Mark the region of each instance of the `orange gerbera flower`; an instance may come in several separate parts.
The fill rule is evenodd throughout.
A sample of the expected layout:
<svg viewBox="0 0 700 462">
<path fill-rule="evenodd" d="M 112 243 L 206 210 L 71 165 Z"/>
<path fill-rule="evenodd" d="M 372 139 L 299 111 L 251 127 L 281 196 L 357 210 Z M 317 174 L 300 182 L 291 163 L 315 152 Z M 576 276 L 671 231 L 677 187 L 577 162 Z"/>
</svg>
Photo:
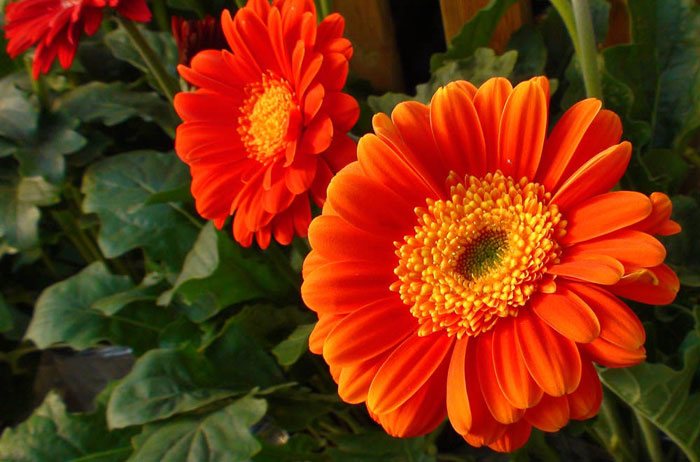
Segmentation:
<svg viewBox="0 0 700 462">
<path fill-rule="evenodd" d="M 67 70 L 72 64 L 79 42 L 79 37 L 83 32 L 89 36 L 96 33 L 101 23 L 104 8 L 109 7 L 114 8 L 121 15 L 134 21 L 147 22 L 151 20 L 151 14 L 144 0 L 22 0 L 7 4 L 4 29 L 8 40 L 7 49 L 8 55 L 14 58 L 36 44 L 32 70 L 33 76 L 36 80 L 41 73 L 47 73 L 57 56 L 62 67 Z"/>
<path fill-rule="evenodd" d="M 546 138 L 549 90 L 546 78 L 536 78 L 513 87 L 507 80 L 496 77 L 477 89 L 466 81 L 454 82 L 437 91 L 429 106 L 414 102 L 401 103 L 389 117 L 379 113 L 373 119 L 375 134 L 366 135 L 359 142 L 358 157 L 331 181 L 323 214 L 312 222 L 308 235 L 313 249 L 304 263 L 303 299 L 320 317 L 310 339 L 311 351 L 324 355 L 345 402 L 366 404 L 371 416 L 392 435 L 408 437 L 431 432 L 447 415 L 454 428 L 473 446 L 486 445 L 498 451 L 511 451 L 525 444 L 533 426 L 549 433 L 563 427 L 571 419 L 588 419 L 597 413 L 603 393 L 592 361 L 608 367 L 626 367 L 644 360 L 645 331 L 637 317 L 618 296 L 653 304 L 670 304 L 680 287 L 675 273 L 663 264 L 666 249 L 652 236 L 679 233 L 680 226 L 669 219 L 672 205 L 666 195 L 620 191 L 609 192 L 623 174 L 630 159 L 631 144 L 620 141 L 621 120 L 592 98 L 570 107 Z"/>
<path fill-rule="evenodd" d="M 261 248 L 267 248 L 272 236 L 282 244 L 290 243 L 294 235 L 306 236 L 311 217 L 310 198 L 320 206 L 325 200 L 327 186 L 334 173 L 354 159 L 356 146 L 346 133 L 355 123 L 359 114 L 357 102 L 350 96 L 341 92 L 346 80 L 352 49 L 350 42 L 342 36 L 345 21 L 339 14 L 331 14 L 318 24 L 313 0 L 276 0 L 271 6 L 267 0 L 252 0 L 232 18 L 227 10 L 222 15 L 223 30 L 232 51 L 204 51 L 195 56 L 190 67 L 179 66 L 179 73 L 199 90 L 192 93 L 179 93 L 174 106 L 184 122 L 177 130 L 176 151 L 189 166 L 193 177 L 192 190 L 199 213 L 220 228 L 228 216 L 234 213 L 233 231 L 235 239 L 244 246 L 251 245 L 254 235 Z"/>
</svg>

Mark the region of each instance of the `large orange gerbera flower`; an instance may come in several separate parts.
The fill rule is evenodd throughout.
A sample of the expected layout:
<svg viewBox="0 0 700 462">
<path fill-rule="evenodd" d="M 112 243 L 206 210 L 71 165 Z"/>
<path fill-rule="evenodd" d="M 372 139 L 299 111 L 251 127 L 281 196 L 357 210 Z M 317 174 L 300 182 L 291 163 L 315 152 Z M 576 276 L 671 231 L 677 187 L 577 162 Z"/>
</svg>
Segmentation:
<svg viewBox="0 0 700 462">
<path fill-rule="evenodd" d="M 31 47 L 36 45 L 32 69 L 33 76 L 36 80 L 41 73 L 47 73 L 57 56 L 62 67 L 67 70 L 71 65 L 78 47 L 80 34 L 84 33 L 89 36 L 96 33 L 101 23 L 105 6 L 113 8 L 121 15 L 131 20 L 143 22 L 151 21 L 151 14 L 144 0 L 21 0 L 7 4 L 4 29 L 8 41 L 7 52 L 13 59 Z"/>
<path fill-rule="evenodd" d="M 312 250 L 304 264 L 303 299 L 320 317 L 310 339 L 311 351 L 323 354 L 345 402 L 366 404 L 371 416 L 394 436 L 414 436 L 430 432 L 446 417 L 469 444 L 510 452 L 527 442 L 532 427 L 555 432 L 572 419 L 588 419 L 597 413 L 603 393 L 592 362 L 611 367 L 631 366 L 645 359 L 645 334 L 639 319 L 618 296 L 653 304 L 671 303 L 680 285 L 676 276 L 663 262 L 666 250 L 653 236 L 677 233 L 681 228 L 669 219 L 672 205 L 666 195 L 620 191 L 609 192 L 622 176 L 632 154 L 629 142 L 620 142 L 621 120 L 594 99 L 581 101 L 566 112 L 547 138 L 548 80 L 538 77 L 512 88 L 506 79 L 491 79 L 478 89 L 466 82 L 454 82 L 439 90 L 428 106 L 413 101 L 397 105 L 390 119 L 381 113 L 373 119 L 375 134 L 360 139 L 357 161 L 346 167 L 331 181 L 323 214 L 312 222 L 309 233 Z"/>
<path fill-rule="evenodd" d="M 352 49 L 350 42 L 342 36 L 345 20 L 338 14 L 329 15 L 318 25 L 313 0 L 276 0 L 271 7 L 267 0 L 252 0 L 232 18 L 227 10 L 222 15 L 223 31 L 233 53 L 225 50 L 200 52 L 192 61 L 191 68 L 180 66 L 179 73 L 199 90 L 192 93 L 179 93 L 175 100 L 175 108 L 184 121 L 177 129 L 176 150 L 182 160 L 189 164 L 193 178 L 192 190 L 199 213 L 220 228 L 228 216 L 235 212 L 233 231 L 235 239 L 244 246 L 251 245 L 254 235 L 262 249 L 267 247 L 272 235 L 281 244 L 288 244 L 295 234 L 305 237 L 311 217 L 309 197 L 318 205 L 324 204 L 327 186 L 333 174 L 355 158 L 355 143 L 345 134 L 355 123 L 359 114 L 357 102 L 350 96 L 341 92 L 346 80 Z"/>
</svg>

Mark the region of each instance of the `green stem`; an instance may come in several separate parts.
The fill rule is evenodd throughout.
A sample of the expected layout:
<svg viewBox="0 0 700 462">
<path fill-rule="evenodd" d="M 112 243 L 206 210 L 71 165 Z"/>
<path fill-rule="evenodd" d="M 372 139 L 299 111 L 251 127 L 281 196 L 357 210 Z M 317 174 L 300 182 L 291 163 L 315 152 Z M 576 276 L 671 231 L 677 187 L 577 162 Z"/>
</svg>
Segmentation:
<svg viewBox="0 0 700 462">
<path fill-rule="evenodd" d="M 605 393 L 600 410 L 600 418 L 605 420 L 612 433 L 612 437 L 608 439 L 601 435 L 599 435 L 610 453 L 616 461 L 622 462 L 626 462 L 635 460 L 632 449 L 629 445 L 629 438 L 621 424 L 613 403 L 612 404 L 613 396 L 609 393 Z"/>
<path fill-rule="evenodd" d="M 156 80 L 164 95 L 172 102 L 175 95 L 179 90 L 177 82 L 167 72 L 163 66 L 160 59 L 155 53 L 146 40 L 134 22 L 118 17 L 117 20 L 129 37 L 132 43 L 146 64 L 149 70 Z"/>
<path fill-rule="evenodd" d="M 39 102 L 40 110 L 44 111 L 49 109 L 49 98 L 43 75 L 41 73 L 36 81 L 33 77 L 32 66 L 32 60 L 27 56 L 25 56 L 24 61 L 26 69 L 29 74 L 32 87 L 33 91 L 36 95 Z"/>
<path fill-rule="evenodd" d="M 171 28 L 169 21 L 169 16 L 167 11 L 166 4 L 164 0 L 154 0 L 151 2 L 153 9 L 153 14 L 155 19 L 158 26 L 162 31 L 169 32 Z"/>
<path fill-rule="evenodd" d="M 329 15 L 333 10 L 332 4 L 332 0 L 318 0 L 319 12 L 319 19 L 322 19 Z"/>
<path fill-rule="evenodd" d="M 662 452 L 658 433 L 656 427 L 645 417 L 637 411 L 633 411 L 638 422 L 643 435 L 646 447 L 651 461 L 654 462 L 663 462 L 664 458 Z"/>
<path fill-rule="evenodd" d="M 588 0 L 572 0 L 579 48 L 579 58 L 582 70 L 587 96 L 602 100 L 603 96 L 599 70 L 597 62 L 598 53 L 597 52 L 596 43 Z"/>
<path fill-rule="evenodd" d="M 569 35 L 572 41 L 576 55 L 580 55 L 579 48 L 578 38 L 576 30 L 576 24 L 574 14 L 569 0 L 550 0 L 550 2 L 560 16 Z"/>
</svg>

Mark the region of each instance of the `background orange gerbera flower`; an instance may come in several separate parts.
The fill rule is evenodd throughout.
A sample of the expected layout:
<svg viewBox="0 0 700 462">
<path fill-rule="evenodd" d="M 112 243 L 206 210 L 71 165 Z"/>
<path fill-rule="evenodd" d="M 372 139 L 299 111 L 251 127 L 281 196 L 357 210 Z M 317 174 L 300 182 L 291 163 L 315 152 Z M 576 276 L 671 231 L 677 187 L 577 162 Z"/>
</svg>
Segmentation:
<svg viewBox="0 0 700 462">
<path fill-rule="evenodd" d="M 177 130 L 176 149 L 179 155 L 190 167 L 193 179 L 192 188 L 198 212 L 221 227 L 228 216 L 234 213 L 233 231 L 235 239 L 244 246 L 251 245 L 254 235 L 260 247 L 267 247 L 272 237 L 282 244 L 290 243 L 294 235 L 305 236 L 311 218 L 310 199 L 319 205 L 324 203 L 327 184 L 334 173 L 355 158 L 355 143 L 345 134 L 355 123 L 359 114 L 357 102 L 350 96 L 341 92 L 346 80 L 352 49 L 349 41 L 342 37 L 345 22 L 339 14 L 328 15 L 318 26 L 314 3 L 309 0 L 278 0 L 271 6 L 266 0 L 252 0 L 232 18 L 226 10 L 222 16 L 223 29 L 232 52 L 211 50 L 200 53 L 192 60 L 191 67 L 179 67 L 180 74 L 199 90 L 192 93 L 179 93 L 174 106 L 184 122 Z"/>
<path fill-rule="evenodd" d="M 429 106 L 414 102 L 398 104 L 390 119 L 379 113 L 373 120 L 375 134 L 363 136 L 358 147 L 358 161 L 347 166 L 331 182 L 322 216 L 313 221 L 308 235 L 313 249 L 304 263 L 303 299 L 320 317 L 310 339 L 311 350 L 324 356 L 339 387 L 339 395 L 349 403 L 366 402 L 370 415 L 394 436 L 413 436 L 430 432 L 446 417 L 469 444 L 510 452 L 526 443 L 532 427 L 556 432 L 571 419 L 588 419 L 597 413 L 603 393 L 593 362 L 613 368 L 632 365 L 644 360 L 644 329 L 634 313 L 618 296 L 653 304 L 670 304 L 679 288 L 677 276 L 664 264 L 665 248 L 652 236 L 677 233 L 681 228 L 670 219 L 671 205 L 666 195 L 611 190 L 624 173 L 631 156 L 631 144 L 621 141 L 621 120 L 594 99 L 583 100 L 568 110 L 546 137 L 549 90 L 546 78 L 536 78 L 513 87 L 505 78 L 488 80 L 478 89 L 466 82 L 454 82 L 437 91 Z"/>
<path fill-rule="evenodd" d="M 134 21 L 147 22 L 152 18 L 145 0 L 21 0 L 7 4 L 5 20 L 5 34 L 8 40 L 7 53 L 14 59 L 32 46 L 36 46 L 32 68 L 33 78 L 38 78 L 41 73 L 47 73 L 57 56 L 62 67 L 67 70 L 71 65 L 78 47 L 80 35 L 84 33 L 89 36 L 96 33 L 102 21 L 104 7 L 114 8 L 121 15 Z"/>
</svg>

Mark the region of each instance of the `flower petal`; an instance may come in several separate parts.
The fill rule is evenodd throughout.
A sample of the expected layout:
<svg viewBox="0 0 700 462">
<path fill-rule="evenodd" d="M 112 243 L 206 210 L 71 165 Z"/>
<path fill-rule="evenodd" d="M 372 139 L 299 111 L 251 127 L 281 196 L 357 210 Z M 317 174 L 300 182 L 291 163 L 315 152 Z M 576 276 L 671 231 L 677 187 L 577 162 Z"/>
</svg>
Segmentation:
<svg viewBox="0 0 700 462">
<path fill-rule="evenodd" d="M 509 317 L 499 321 L 494 328 L 493 339 L 493 363 L 498 383 L 506 399 L 517 408 L 526 409 L 535 405 L 541 398 L 543 393 L 541 388 L 536 384 L 529 372 L 519 349 L 515 331 L 515 320 Z"/>
<path fill-rule="evenodd" d="M 542 399 L 535 407 L 528 409 L 525 415 L 525 419 L 533 426 L 545 432 L 554 432 L 558 431 L 568 423 L 570 415 L 568 396 L 553 397 L 545 394 Z"/>
<path fill-rule="evenodd" d="M 555 330 L 572 341 L 583 343 L 591 342 L 600 335 L 601 328 L 598 318 L 588 305 L 575 294 L 560 286 L 555 294 L 538 294 L 531 298 L 531 305 L 533 312 Z"/>
<path fill-rule="evenodd" d="M 504 107 L 499 129 L 499 167 L 504 174 L 519 179 L 524 176 L 531 180 L 534 178 L 539 165 L 547 127 L 547 98 L 541 86 L 532 80 L 518 84 L 513 90 Z"/>
<path fill-rule="evenodd" d="M 627 229 L 623 229 L 595 239 L 579 243 L 567 249 L 565 254 L 567 258 L 586 255 L 607 255 L 628 266 L 637 267 L 655 267 L 662 263 L 667 255 L 664 247 L 658 240 L 646 233 Z"/>
<path fill-rule="evenodd" d="M 453 339 L 439 333 L 419 338 L 417 334 L 412 335 L 401 344 L 380 368 L 371 385 L 367 400 L 368 408 L 379 415 L 394 411 L 411 398 L 418 390 L 435 372 L 442 361 L 451 350 Z"/>
<path fill-rule="evenodd" d="M 527 367 L 534 380 L 549 396 L 560 396 L 572 392 L 579 386 L 581 370 L 581 359 L 575 344 L 571 341 L 558 334 L 532 313 L 524 311 L 516 319 L 516 330 L 519 349 Z"/>
<path fill-rule="evenodd" d="M 493 331 L 488 331 L 473 340 L 477 348 L 476 359 L 481 366 L 478 368 L 480 388 L 487 406 L 494 418 L 499 422 L 505 424 L 510 424 L 518 421 L 524 415 L 524 410 L 515 408 L 506 398 L 499 385 L 494 368 L 493 361 Z"/>
<path fill-rule="evenodd" d="M 467 434 L 472 425 L 472 421 L 471 410 L 467 393 L 466 370 L 468 336 L 464 338 L 457 340 L 451 356 L 447 378 L 447 394 L 446 398 L 448 418 L 455 431 L 460 434 Z"/>
<path fill-rule="evenodd" d="M 641 363 L 646 358 L 645 347 L 640 347 L 634 350 L 629 350 L 613 344 L 601 337 L 590 343 L 580 345 L 581 350 L 587 354 L 592 360 L 604 366 L 612 368 L 629 367 Z"/>
<path fill-rule="evenodd" d="M 642 277 L 624 278 L 617 284 L 609 288 L 610 291 L 624 298 L 653 305 L 666 305 L 672 303 L 676 296 L 680 288 L 680 283 L 678 277 L 667 265 L 663 264 L 653 268 L 646 268 L 640 271 L 643 275 Z"/>
<path fill-rule="evenodd" d="M 582 372 L 581 381 L 578 388 L 571 394 L 567 395 L 571 419 L 580 420 L 585 420 L 593 417 L 597 414 L 602 402 L 603 395 L 602 386 L 597 372 L 590 361 L 584 360 L 582 363 Z"/>
<path fill-rule="evenodd" d="M 566 215 L 567 222 L 566 235 L 560 240 L 561 244 L 570 245 L 598 237 L 640 222 L 646 218 L 652 211 L 651 201 L 641 193 L 629 191 L 614 191 L 589 198 L 571 210 Z"/>
<path fill-rule="evenodd" d="M 580 281 L 584 281 L 606 285 L 611 285 L 616 283 L 620 280 L 624 273 L 624 267 L 618 260 L 606 255 L 587 255 L 573 258 L 569 260 L 563 259 L 561 263 L 551 266 L 548 270 L 549 274 L 560 276 L 570 279 Z"/>
</svg>

